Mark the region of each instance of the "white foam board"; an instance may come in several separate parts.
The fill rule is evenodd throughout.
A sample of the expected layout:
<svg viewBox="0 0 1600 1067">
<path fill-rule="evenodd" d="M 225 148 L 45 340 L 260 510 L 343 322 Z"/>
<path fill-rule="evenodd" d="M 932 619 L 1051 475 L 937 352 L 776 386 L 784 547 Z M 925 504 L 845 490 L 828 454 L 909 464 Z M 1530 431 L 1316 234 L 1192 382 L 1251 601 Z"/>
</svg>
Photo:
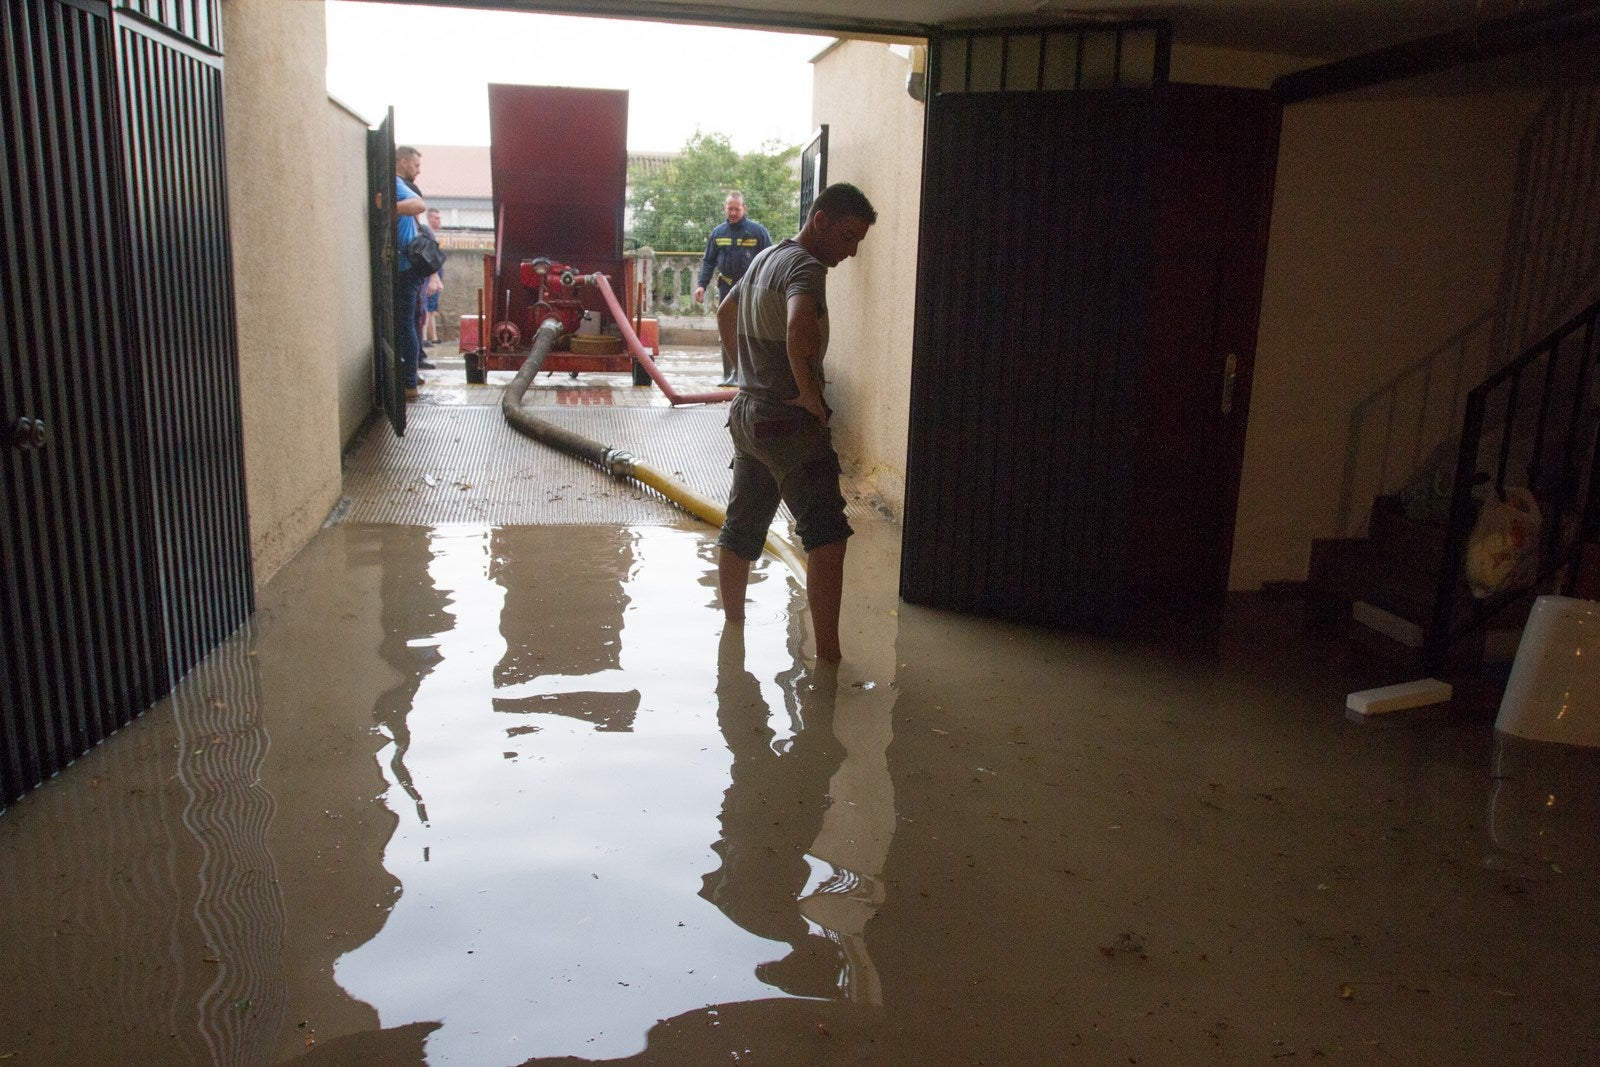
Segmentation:
<svg viewBox="0 0 1600 1067">
<path fill-rule="evenodd" d="M 1449 701 L 1454 693 L 1451 684 L 1430 678 L 1416 681 L 1351 693 L 1347 699 L 1347 709 L 1363 717 L 1384 713 L 1411 709 Z"/>
<path fill-rule="evenodd" d="M 1425 639 L 1422 627 L 1388 611 L 1364 601 L 1355 601 L 1352 606 L 1352 617 L 1359 623 L 1399 643 L 1412 648 L 1421 648 Z"/>
</svg>

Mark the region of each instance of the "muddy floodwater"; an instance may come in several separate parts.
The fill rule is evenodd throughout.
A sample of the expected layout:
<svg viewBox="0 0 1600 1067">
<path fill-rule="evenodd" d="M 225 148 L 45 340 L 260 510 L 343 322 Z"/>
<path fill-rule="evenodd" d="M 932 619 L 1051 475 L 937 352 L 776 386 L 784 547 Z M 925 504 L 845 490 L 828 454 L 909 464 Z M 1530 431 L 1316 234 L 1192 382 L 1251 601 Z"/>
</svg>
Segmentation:
<svg viewBox="0 0 1600 1067">
<path fill-rule="evenodd" d="M 11 1064 L 509 1064 L 567 1059 L 661 1063 L 1574 1063 L 1600 1060 L 1600 900 L 1597 894 L 1600 765 L 1585 752 L 1495 738 L 1491 708 L 1359 724 L 1342 715 L 1346 692 L 1382 683 L 1338 641 L 1304 636 L 1295 604 L 1246 597 L 1231 607 L 1220 644 L 1199 650 L 1120 642 L 933 612 L 897 601 L 898 528 L 861 522 L 847 561 L 842 666 L 815 665 L 801 591 L 777 561 L 757 566 L 746 625 L 726 630 L 716 598 L 714 534 L 682 525 L 540 527 L 335 525 L 326 529 L 262 590 L 255 618 L 146 715 L 0 816 L 0 1063 Z"/>
</svg>

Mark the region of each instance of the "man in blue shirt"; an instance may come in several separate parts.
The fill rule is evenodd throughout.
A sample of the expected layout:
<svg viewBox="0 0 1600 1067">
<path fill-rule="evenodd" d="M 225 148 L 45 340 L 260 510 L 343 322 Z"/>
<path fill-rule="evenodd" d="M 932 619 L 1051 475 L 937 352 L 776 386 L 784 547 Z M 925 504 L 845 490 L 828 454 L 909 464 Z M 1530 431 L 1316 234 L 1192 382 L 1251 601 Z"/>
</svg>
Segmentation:
<svg viewBox="0 0 1600 1067">
<path fill-rule="evenodd" d="M 770 236 L 764 226 L 747 218 L 744 195 L 736 190 L 729 193 L 725 201 L 726 222 L 714 228 L 709 235 L 694 299 L 703 303 L 708 285 L 714 273 L 717 280 L 719 306 L 737 281 L 742 278 L 757 254 L 772 244 Z M 725 386 L 734 384 L 734 355 L 724 348 L 722 354 L 724 378 L 721 384 Z"/>
<path fill-rule="evenodd" d="M 417 218 L 427 212 L 425 201 L 411 184 L 420 173 L 421 152 L 411 145 L 400 145 L 395 150 L 395 198 L 397 217 L 396 275 L 394 283 L 394 314 L 399 352 L 403 363 L 407 399 L 416 399 L 419 394 L 418 364 L 420 356 L 420 340 L 417 328 L 420 294 L 427 277 L 414 277 L 405 249 L 417 235 Z"/>
</svg>

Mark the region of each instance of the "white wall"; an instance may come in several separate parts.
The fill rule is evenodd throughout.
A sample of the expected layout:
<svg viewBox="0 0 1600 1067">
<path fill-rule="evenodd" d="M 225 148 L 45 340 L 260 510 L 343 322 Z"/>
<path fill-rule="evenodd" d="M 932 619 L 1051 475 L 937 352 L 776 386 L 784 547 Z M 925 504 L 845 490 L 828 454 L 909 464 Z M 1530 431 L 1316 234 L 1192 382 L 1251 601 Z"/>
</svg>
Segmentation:
<svg viewBox="0 0 1600 1067">
<path fill-rule="evenodd" d="M 910 62 L 878 43 L 845 40 L 815 61 L 813 121 L 829 126 L 828 181 L 850 181 L 864 191 L 880 215 L 856 257 L 829 272 L 830 347 L 826 363 L 835 445 L 843 458 L 865 476 L 896 513 L 903 505 L 922 155 L 923 106 L 908 95 L 904 86 Z"/>
<path fill-rule="evenodd" d="M 1342 535 L 1337 515 L 1350 415 L 1356 404 L 1399 371 L 1435 349 L 1495 304 L 1515 180 L 1519 139 L 1541 97 L 1524 92 L 1412 95 L 1401 85 L 1382 94 L 1354 94 L 1291 105 L 1285 109 L 1230 585 L 1237 589 L 1258 588 L 1263 581 L 1305 579 L 1312 539 Z M 1351 502 L 1355 519 L 1362 528 L 1371 495 Z"/>
<path fill-rule="evenodd" d="M 1312 540 L 1360 532 L 1341 528 L 1338 515 L 1351 413 L 1359 402 L 1404 368 L 1433 351 L 1495 304 L 1515 180 L 1519 139 L 1543 94 L 1497 86 L 1492 74 L 1468 70 L 1290 105 L 1284 113 L 1230 581 L 1232 589 L 1255 589 L 1265 582 L 1305 579 Z M 1194 46 L 1174 46 L 1172 80 L 1265 89 L 1280 75 L 1312 65 L 1304 59 Z M 1378 452 L 1364 448 L 1355 486 L 1370 491 L 1350 501 L 1351 523 L 1362 529 L 1377 481 Z"/>
<path fill-rule="evenodd" d="M 335 136 L 325 86 L 326 46 L 323 4 L 317 0 L 224 0 L 222 7 L 226 53 L 224 78 L 231 230 L 233 240 L 247 490 L 256 583 L 262 585 L 314 534 L 340 496 L 342 424 L 341 388 L 352 361 L 361 355 L 370 304 L 362 236 L 353 243 L 348 235 L 365 213 L 364 200 L 351 202 L 351 167 L 364 167 L 364 149 L 352 160 L 353 138 L 346 122 Z M 351 247 L 361 255 L 358 269 L 349 262 Z"/>
</svg>

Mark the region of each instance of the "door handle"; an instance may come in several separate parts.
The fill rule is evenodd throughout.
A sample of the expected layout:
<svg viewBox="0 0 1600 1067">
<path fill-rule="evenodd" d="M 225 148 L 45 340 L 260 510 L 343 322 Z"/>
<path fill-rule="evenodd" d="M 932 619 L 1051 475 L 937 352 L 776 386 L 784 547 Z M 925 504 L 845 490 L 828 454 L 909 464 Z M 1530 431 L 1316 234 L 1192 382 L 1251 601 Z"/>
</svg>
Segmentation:
<svg viewBox="0 0 1600 1067">
<path fill-rule="evenodd" d="M 1233 399 L 1238 370 L 1238 361 L 1235 353 L 1228 353 L 1225 359 L 1222 387 L 1221 402 L 1221 413 L 1225 416 L 1231 415 L 1233 408 Z"/>
</svg>

